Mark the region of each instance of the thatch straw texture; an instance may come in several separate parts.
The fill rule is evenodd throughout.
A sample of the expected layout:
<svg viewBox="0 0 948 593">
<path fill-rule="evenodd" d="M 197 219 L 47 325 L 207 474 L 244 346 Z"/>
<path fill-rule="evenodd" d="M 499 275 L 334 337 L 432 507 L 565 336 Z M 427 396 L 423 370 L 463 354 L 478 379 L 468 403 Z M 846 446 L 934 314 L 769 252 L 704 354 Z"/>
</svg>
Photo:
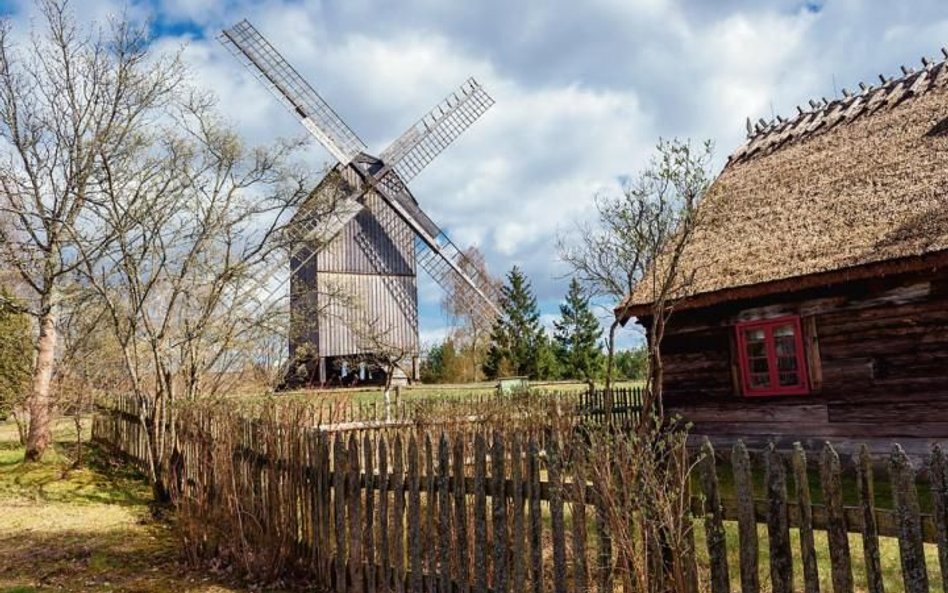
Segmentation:
<svg viewBox="0 0 948 593">
<path fill-rule="evenodd" d="M 918 83 L 918 72 L 858 96 L 824 106 L 823 111 L 854 114 L 844 119 L 825 116 L 822 124 L 795 136 L 792 131 L 814 120 L 814 111 L 759 132 L 734 154 L 700 208 L 704 221 L 684 255 L 684 268 L 697 270 L 689 293 L 707 304 L 715 300 L 711 293 L 720 293 L 723 301 L 734 289 L 948 250 L 948 66 L 941 62 L 925 72 L 925 84 Z M 622 318 L 640 312 L 649 299 L 645 285 L 616 309 Z"/>
</svg>

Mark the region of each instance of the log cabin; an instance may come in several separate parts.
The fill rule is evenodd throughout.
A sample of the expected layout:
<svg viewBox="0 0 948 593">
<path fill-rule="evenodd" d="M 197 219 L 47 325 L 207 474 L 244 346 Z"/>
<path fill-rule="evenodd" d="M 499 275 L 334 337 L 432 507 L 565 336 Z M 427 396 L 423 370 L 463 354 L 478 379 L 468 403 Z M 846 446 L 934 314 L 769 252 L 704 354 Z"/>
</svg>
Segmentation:
<svg viewBox="0 0 948 593">
<path fill-rule="evenodd" d="M 814 447 L 826 440 L 887 448 L 894 439 L 922 452 L 934 441 L 948 440 L 948 64 L 925 60 L 919 72 L 903 67 L 903 75 L 833 100 L 813 101 L 794 118 L 749 126 L 747 142 L 732 154 L 699 207 L 702 222 L 683 253 L 682 266 L 695 272 L 687 293 L 676 303 L 661 345 L 664 374 L 663 386 L 665 410 L 693 423 L 693 433 L 721 441 L 800 441 Z M 645 289 L 631 293 L 615 310 L 622 324 L 634 318 L 648 329 L 650 305 Z"/>
</svg>

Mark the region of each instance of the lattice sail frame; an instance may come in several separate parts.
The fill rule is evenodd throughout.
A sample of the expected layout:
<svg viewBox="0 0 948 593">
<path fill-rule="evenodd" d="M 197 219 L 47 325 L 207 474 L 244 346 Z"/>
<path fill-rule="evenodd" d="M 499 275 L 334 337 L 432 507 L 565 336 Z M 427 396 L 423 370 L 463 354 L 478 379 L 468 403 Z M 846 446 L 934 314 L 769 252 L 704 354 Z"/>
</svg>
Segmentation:
<svg viewBox="0 0 948 593">
<path fill-rule="evenodd" d="M 361 210 L 364 193 L 374 188 L 416 234 L 416 257 L 418 264 L 445 290 L 453 293 L 473 315 L 475 322 L 489 326 L 500 313 L 496 287 L 486 279 L 470 277 L 466 270 L 478 269 L 469 259 L 420 208 L 410 195 L 404 184 L 419 173 L 493 105 L 494 101 L 474 78 L 470 78 L 393 142 L 381 155 L 382 167 L 373 173 L 361 172 L 367 184 L 338 202 L 339 209 L 322 221 L 308 216 L 296 217 L 301 223 L 287 227 L 286 238 L 295 245 L 290 252 L 298 263 L 292 273 L 301 268 Z M 343 166 L 350 166 L 354 158 L 367 150 L 364 143 L 325 101 L 246 19 L 221 32 L 219 38 L 223 45 L 249 69 Z M 380 259 L 369 241 L 356 241 L 374 264 Z"/>
</svg>

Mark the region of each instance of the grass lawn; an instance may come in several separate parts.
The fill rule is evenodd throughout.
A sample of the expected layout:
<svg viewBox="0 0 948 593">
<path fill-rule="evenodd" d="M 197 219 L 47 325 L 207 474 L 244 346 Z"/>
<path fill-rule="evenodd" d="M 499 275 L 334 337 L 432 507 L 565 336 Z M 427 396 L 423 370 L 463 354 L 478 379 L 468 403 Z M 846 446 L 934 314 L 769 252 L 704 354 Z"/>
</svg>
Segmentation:
<svg viewBox="0 0 948 593">
<path fill-rule="evenodd" d="M 55 433 L 55 446 L 42 463 L 23 464 L 23 448 L 17 442 L 15 425 L 4 421 L 0 426 L 0 593 L 27 593 L 51 591 L 81 592 L 106 591 L 224 593 L 248 590 L 228 585 L 227 575 L 211 575 L 189 570 L 179 562 L 176 540 L 169 525 L 152 519 L 148 507 L 150 492 L 144 482 L 117 466 L 112 466 L 95 450 L 88 452 L 86 468 L 72 469 L 75 434 L 70 422 L 58 422 Z"/>
</svg>

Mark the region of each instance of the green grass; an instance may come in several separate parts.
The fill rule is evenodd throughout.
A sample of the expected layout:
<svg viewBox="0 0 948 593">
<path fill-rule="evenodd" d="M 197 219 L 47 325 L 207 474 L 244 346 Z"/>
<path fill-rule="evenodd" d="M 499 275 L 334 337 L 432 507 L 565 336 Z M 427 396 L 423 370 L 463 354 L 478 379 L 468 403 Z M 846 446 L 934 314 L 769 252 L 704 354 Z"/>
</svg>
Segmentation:
<svg viewBox="0 0 948 593">
<path fill-rule="evenodd" d="M 81 592 L 106 591 L 221 593 L 245 591 L 227 584 L 228 579 L 184 568 L 179 557 L 177 540 L 170 525 L 153 519 L 149 510 L 150 492 L 145 480 L 119 465 L 113 464 L 96 449 L 86 449 L 85 467 L 73 468 L 76 453 L 74 429 L 69 421 L 56 424 L 54 445 L 41 463 L 22 463 L 24 451 L 17 441 L 15 426 L 0 422 L 0 593 L 35 593 L 51 591 Z"/>
</svg>

